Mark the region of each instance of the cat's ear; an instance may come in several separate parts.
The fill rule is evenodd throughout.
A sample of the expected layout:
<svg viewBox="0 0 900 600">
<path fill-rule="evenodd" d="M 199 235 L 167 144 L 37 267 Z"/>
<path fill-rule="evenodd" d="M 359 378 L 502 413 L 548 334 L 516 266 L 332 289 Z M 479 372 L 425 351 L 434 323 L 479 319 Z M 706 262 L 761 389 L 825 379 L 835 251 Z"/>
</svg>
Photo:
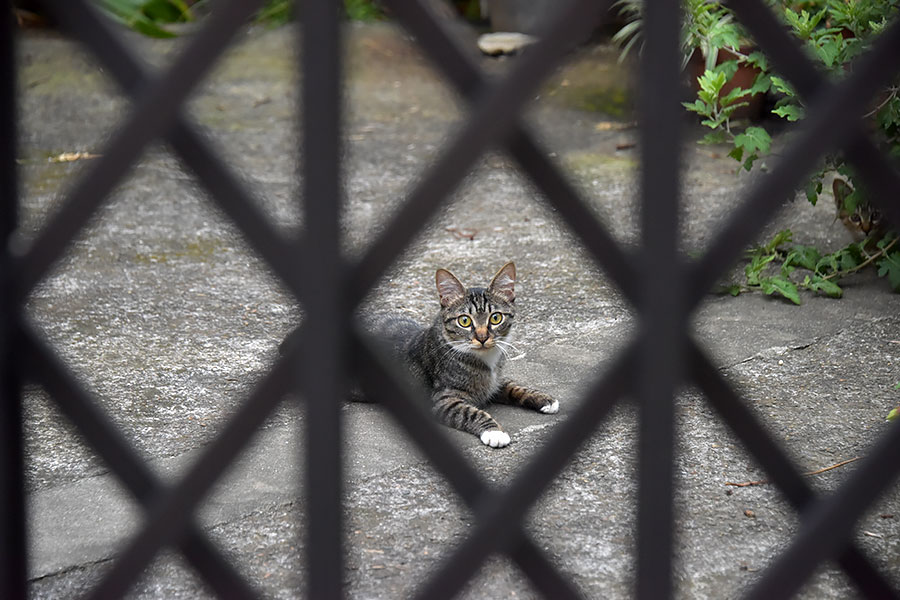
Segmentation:
<svg viewBox="0 0 900 600">
<path fill-rule="evenodd" d="M 515 293 L 514 286 L 516 277 L 515 266 L 513 262 L 507 262 L 497 273 L 493 278 L 489 286 L 489 291 L 493 294 L 499 295 L 509 302 L 514 302 L 515 298 Z"/>
<path fill-rule="evenodd" d="M 837 211 L 845 211 L 844 200 L 853 190 L 845 180 L 837 176 L 833 181 L 832 187 Z"/>
<path fill-rule="evenodd" d="M 436 284 L 441 306 L 447 307 L 461 299 L 465 296 L 465 288 L 453 274 L 444 269 L 438 269 L 436 273 Z"/>
</svg>

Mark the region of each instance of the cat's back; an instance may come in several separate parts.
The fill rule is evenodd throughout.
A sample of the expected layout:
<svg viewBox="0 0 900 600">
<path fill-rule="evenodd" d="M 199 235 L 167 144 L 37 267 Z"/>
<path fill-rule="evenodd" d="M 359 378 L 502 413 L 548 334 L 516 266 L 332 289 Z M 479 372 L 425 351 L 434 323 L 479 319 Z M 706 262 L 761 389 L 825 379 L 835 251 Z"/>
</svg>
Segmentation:
<svg viewBox="0 0 900 600">
<path fill-rule="evenodd" d="M 374 313 L 363 320 L 364 328 L 380 342 L 390 348 L 395 357 L 406 357 L 409 349 L 414 340 L 422 334 L 425 328 L 414 320 L 408 317 L 391 313 Z"/>
</svg>

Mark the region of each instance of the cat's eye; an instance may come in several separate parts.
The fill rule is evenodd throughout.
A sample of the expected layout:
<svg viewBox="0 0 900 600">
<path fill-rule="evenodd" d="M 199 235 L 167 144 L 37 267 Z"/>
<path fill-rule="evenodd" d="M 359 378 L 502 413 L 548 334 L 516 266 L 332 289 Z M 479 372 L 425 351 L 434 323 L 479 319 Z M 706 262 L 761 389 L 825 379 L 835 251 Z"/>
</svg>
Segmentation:
<svg viewBox="0 0 900 600">
<path fill-rule="evenodd" d="M 852 222 L 853 222 L 857 224 L 861 223 L 861 219 L 860 215 L 856 214 L 852 214 L 850 218 Z"/>
<path fill-rule="evenodd" d="M 467 328 L 471 326 L 472 322 L 471 318 L 467 315 L 461 315 L 457 318 L 457 322 L 460 327 Z"/>
<path fill-rule="evenodd" d="M 871 214 L 871 221 L 875 222 L 880 221 L 881 217 L 882 216 L 880 211 L 878 210 L 874 210 Z"/>
<path fill-rule="evenodd" d="M 495 312 L 491 314 L 490 318 L 490 322 L 492 325 L 496 325 L 500 324 L 503 320 L 503 314 L 499 312 Z"/>
</svg>

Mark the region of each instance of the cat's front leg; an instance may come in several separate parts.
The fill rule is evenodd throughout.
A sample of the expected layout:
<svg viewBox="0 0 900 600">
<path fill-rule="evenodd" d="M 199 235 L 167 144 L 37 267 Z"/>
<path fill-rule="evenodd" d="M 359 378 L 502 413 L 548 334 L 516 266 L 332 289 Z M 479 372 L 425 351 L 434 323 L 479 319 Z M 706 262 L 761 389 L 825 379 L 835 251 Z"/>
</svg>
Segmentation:
<svg viewBox="0 0 900 600">
<path fill-rule="evenodd" d="M 442 424 L 478 436 L 484 444 L 496 448 L 505 447 L 511 442 L 508 434 L 500 429 L 499 424 L 492 418 L 490 414 L 472 404 L 465 393 L 457 390 L 443 390 L 433 394 L 433 412 Z"/>
<path fill-rule="evenodd" d="M 510 381 L 506 381 L 501 387 L 494 401 L 501 403 L 517 406 L 534 410 L 547 414 L 554 414 L 558 412 L 559 408 L 559 402 L 548 395 L 542 392 L 519 386 Z"/>
</svg>

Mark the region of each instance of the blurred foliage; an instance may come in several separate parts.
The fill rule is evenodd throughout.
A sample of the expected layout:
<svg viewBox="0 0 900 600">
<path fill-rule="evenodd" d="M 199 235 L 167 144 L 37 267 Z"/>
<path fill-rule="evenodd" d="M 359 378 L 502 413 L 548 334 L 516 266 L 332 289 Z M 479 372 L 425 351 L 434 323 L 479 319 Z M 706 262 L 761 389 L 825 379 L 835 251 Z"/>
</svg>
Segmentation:
<svg viewBox="0 0 900 600">
<path fill-rule="evenodd" d="M 207 0 L 93 0 L 96 5 L 112 18 L 129 28 L 151 37 L 168 38 L 176 35 L 167 25 L 194 21 L 203 14 Z M 257 14 L 256 22 L 272 26 L 282 25 L 292 20 L 294 0 L 268 0 Z M 344 15 L 348 20 L 363 21 L 372 21 L 384 18 L 384 12 L 377 0 L 343 0 Z"/>
<path fill-rule="evenodd" d="M 132 29 L 148 36 L 162 38 L 174 37 L 174 33 L 165 28 L 166 24 L 189 22 L 196 18 L 192 6 L 198 3 L 184 0 L 94 0 L 95 4 L 115 20 Z"/>
</svg>

